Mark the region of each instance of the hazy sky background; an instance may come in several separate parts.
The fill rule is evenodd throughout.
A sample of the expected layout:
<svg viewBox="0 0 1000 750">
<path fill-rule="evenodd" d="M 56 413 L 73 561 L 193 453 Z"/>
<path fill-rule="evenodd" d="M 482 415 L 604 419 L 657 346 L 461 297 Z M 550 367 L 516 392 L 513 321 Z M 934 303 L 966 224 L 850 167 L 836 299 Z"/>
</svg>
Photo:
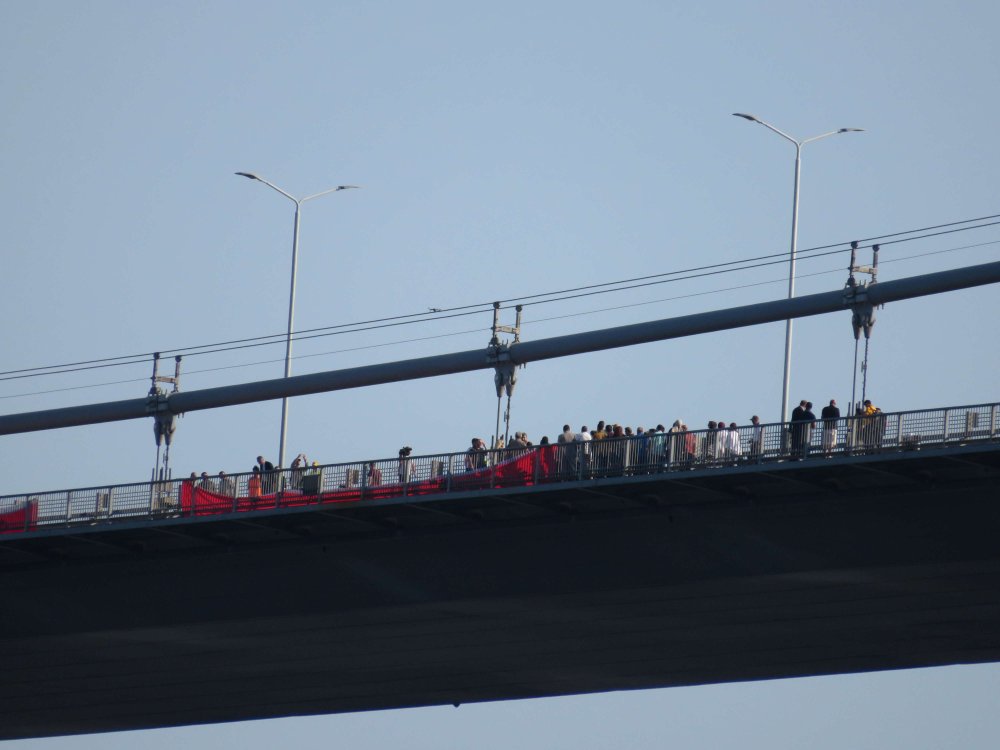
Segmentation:
<svg viewBox="0 0 1000 750">
<path fill-rule="evenodd" d="M 267 187 L 232 174 L 251 170 L 300 197 L 348 182 L 364 186 L 304 204 L 295 328 L 303 330 L 511 298 L 788 251 L 794 146 L 731 112 L 750 112 L 801 139 L 846 126 L 867 129 L 806 145 L 803 155 L 799 250 L 998 214 L 998 6 L 989 2 L 702 3 L 462 2 L 254 3 L 0 2 L 0 214 L 4 235 L 0 304 L 6 324 L 0 369 L 0 414 L 140 397 L 148 390 L 150 363 L 12 380 L 10 371 L 280 334 L 286 327 L 293 204 Z M 661 746 L 991 748 L 1000 743 L 1000 668 L 979 666 L 290 720 L 8 744 L 42 748 L 272 746 L 551 747 Z M 772 325 L 531 365 L 520 372 L 511 425 L 534 438 L 600 419 L 636 425 L 779 418 L 784 324 Z M 298 398 L 291 403 L 288 452 L 330 462 L 392 456 L 404 442 L 420 453 L 463 449 L 472 435 L 492 435 L 496 405 L 491 372 Z M 999 290 L 988 287 L 891 305 L 880 312 L 872 344 L 869 394 L 886 411 L 997 401 Z M 0 438 L 0 494 L 147 480 L 156 454 L 149 421 L 136 421 Z M 532 339 L 780 298 L 787 293 L 787 266 L 777 265 L 525 308 L 523 338 Z M 492 315 L 477 315 L 312 339 L 296 344 L 295 374 L 485 347 Z M 245 472 L 260 452 L 276 461 L 280 405 L 275 402 L 189 414 L 180 421 L 172 458 L 176 476 L 195 470 Z M 847 312 L 796 322 L 791 398 L 848 401 L 855 347 Z M 1000 227 L 883 245 L 881 280 L 1000 259 Z M 281 376 L 282 345 L 184 357 L 185 391 Z M 839 289 L 846 279 L 847 253 L 800 260 L 798 294 Z"/>
</svg>

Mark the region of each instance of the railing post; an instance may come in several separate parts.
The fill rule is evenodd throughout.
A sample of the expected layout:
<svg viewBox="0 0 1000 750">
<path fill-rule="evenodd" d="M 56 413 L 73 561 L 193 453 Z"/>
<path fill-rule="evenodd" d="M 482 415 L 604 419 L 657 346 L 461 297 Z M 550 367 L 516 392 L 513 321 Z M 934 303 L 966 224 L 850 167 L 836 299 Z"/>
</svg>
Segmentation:
<svg viewBox="0 0 1000 750">
<path fill-rule="evenodd" d="M 533 484 L 536 485 L 538 484 L 540 468 L 541 448 L 536 447 L 534 452 L 533 473 Z"/>
<path fill-rule="evenodd" d="M 942 440 L 945 445 L 948 443 L 949 431 L 949 418 L 950 410 L 945 408 L 944 412 L 944 416 L 943 433 Z"/>
<path fill-rule="evenodd" d="M 67 525 L 70 521 L 71 503 L 71 491 L 66 491 L 66 502 L 65 521 Z"/>
<path fill-rule="evenodd" d="M 897 421 L 896 440 L 896 448 L 897 450 L 901 449 L 902 445 L 902 437 L 903 415 L 899 413 L 896 417 Z"/>
<path fill-rule="evenodd" d="M 990 416 L 990 438 L 994 440 L 997 436 L 997 420 L 998 404 L 991 405 Z"/>
</svg>

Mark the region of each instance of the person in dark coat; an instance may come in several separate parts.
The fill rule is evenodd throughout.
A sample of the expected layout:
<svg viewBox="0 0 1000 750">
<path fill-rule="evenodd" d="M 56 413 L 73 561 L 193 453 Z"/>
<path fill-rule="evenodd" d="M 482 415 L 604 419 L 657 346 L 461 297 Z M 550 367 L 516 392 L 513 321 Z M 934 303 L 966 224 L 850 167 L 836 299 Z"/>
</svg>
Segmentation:
<svg viewBox="0 0 1000 750">
<path fill-rule="evenodd" d="M 822 409 L 821 416 L 823 423 L 822 448 L 825 456 L 830 456 L 837 444 L 838 421 L 840 418 L 840 411 L 834 399 L 831 399 L 828 405 Z"/>
<path fill-rule="evenodd" d="M 796 408 L 792 411 L 790 423 L 790 432 L 791 442 L 790 451 L 792 456 L 796 458 L 800 458 L 802 453 L 803 437 L 805 430 L 805 417 L 807 401 L 802 400 Z"/>
<path fill-rule="evenodd" d="M 805 409 L 803 416 L 804 423 L 803 428 L 802 457 L 808 457 L 812 442 L 812 436 L 816 420 L 816 416 L 812 410 L 813 406 L 812 402 L 806 402 Z"/>
<path fill-rule="evenodd" d="M 275 468 L 272 462 L 265 460 L 260 454 L 256 460 L 256 466 L 261 475 L 262 485 L 264 494 L 271 494 L 276 491 L 275 484 L 276 477 L 275 474 Z"/>
</svg>

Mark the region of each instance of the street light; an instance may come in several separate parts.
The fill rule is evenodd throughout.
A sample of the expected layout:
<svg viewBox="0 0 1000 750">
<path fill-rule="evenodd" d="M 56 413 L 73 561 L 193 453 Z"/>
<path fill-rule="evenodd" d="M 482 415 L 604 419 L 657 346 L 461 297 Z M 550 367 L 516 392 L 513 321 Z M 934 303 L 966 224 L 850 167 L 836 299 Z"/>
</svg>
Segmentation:
<svg viewBox="0 0 1000 750">
<path fill-rule="evenodd" d="M 801 149 L 807 143 L 838 134 L 853 132 L 864 132 L 859 128 L 842 128 L 799 141 L 775 127 L 751 114 L 741 113 L 733 113 L 733 115 L 764 126 L 795 145 L 796 149 L 790 256 L 788 298 L 794 298 L 794 284 L 797 243 L 797 230 L 801 157 Z M 784 369 L 782 392 L 781 423 L 787 423 L 790 376 L 792 336 L 792 319 L 787 319 L 786 324 Z"/>
<path fill-rule="evenodd" d="M 335 192 L 347 189 L 354 189 L 360 187 L 353 185 L 341 185 L 300 199 L 296 198 L 267 180 L 253 173 L 237 172 L 234 174 L 260 182 L 266 185 L 295 203 L 295 209 L 291 271 L 291 277 L 284 371 L 284 378 L 290 377 L 294 307 L 296 286 L 298 244 L 301 205 L 310 200 Z M 280 430 L 278 467 L 285 467 L 284 459 L 285 455 L 288 406 L 288 397 L 282 399 L 281 425 Z"/>
</svg>

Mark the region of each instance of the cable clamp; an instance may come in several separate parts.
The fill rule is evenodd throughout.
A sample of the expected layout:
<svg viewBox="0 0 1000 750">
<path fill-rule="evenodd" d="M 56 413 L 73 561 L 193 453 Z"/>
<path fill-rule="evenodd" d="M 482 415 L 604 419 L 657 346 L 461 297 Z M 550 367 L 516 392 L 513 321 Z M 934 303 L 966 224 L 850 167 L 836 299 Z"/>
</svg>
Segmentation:
<svg viewBox="0 0 1000 750">
<path fill-rule="evenodd" d="M 867 285 L 845 288 L 845 305 L 852 310 L 852 327 L 855 339 L 858 340 L 863 331 L 866 339 L 870 338 L 876 318 L 874 307 L 867 293 Z"/>
</svg>

